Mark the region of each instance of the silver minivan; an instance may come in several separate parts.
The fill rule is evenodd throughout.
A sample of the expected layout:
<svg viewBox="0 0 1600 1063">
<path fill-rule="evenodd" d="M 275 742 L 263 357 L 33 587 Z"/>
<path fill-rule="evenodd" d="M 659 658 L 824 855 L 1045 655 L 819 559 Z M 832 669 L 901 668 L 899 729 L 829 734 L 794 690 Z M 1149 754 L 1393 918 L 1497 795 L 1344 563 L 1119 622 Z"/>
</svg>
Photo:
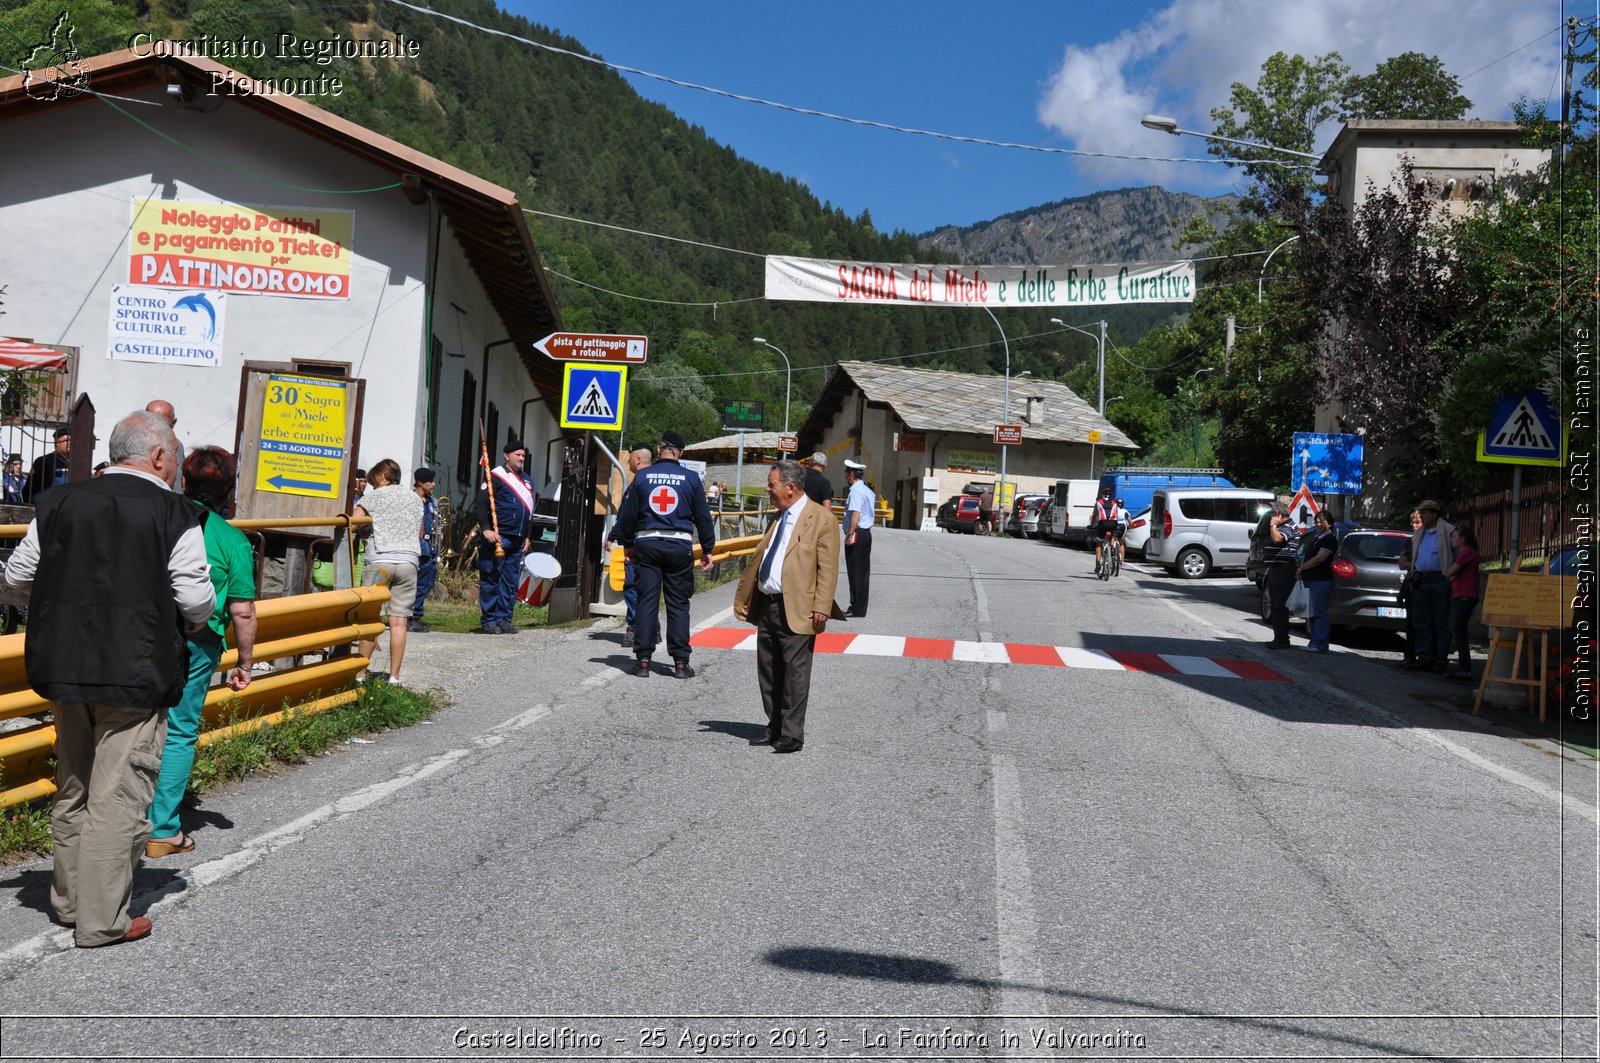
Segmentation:
<svg viewBox="0 0 1600 1063">
<path fill-rule="evenodd" d="M 1252 531 L 1274 500 L 1273 492 L 1241 488 L 1165 488 L 1154 491 L 1149 520 L 1150 532 L 1145 548 L 1145 560 L 1165 565 L 1170 571 L 1185 578 L 1199 579 L 1216 569 L 1245 569 Z"/>
</svg>

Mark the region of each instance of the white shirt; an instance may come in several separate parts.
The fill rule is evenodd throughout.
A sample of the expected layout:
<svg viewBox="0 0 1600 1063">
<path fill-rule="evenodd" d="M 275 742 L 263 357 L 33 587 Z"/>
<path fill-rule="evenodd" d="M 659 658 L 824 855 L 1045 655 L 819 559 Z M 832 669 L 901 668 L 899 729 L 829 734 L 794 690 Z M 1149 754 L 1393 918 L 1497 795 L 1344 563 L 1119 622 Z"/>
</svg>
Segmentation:
<svg viewBox="0 0 1600 1063">
<path fill-rule="evenodd" d="M 768 581 L 758 581 L 757 589 L 769 596 L 778 596 L 782 590 L 782 575 L 783 559 L 787 551 L 792 532 L 800 514 L 809 503 L 809 499 L 802 493 L 791 506 L 782 513 L 772 541 L 768 547 L 776 550 Z M 756 563 L 759 565 L 766 555 L 766 550 L 762 552 Z"/>
<path fill-rule="evenodd" d="M 211 617 L 215 605 L 215 591 L 211 581 L 202 528 L 197 525 L 184 532 L 174 546 L 168 559 L 168 573 L 179 612 L 193 624 Z M 5 565 L 5 580 L 11 587 L 21 590 L 30 589 L 42 553 L 37 524 L 35 520 L 30 522 L 26 535 Z M 103 475 L 137 475 L 167 490 L 171 486 L 157 477 L 141 470 L 113 465 Z M 211 519 L 223 519 L 214 515 Z"/>
<path fill-rule="evenodd" d="M 874 513 L 875 495 L 871 488 L 862 480 L 856 480 L 849 489 L 846 513 L 846 527 L 848 527 L 848 514 L 853 511 L 860 513 L 857 529 L 870 529 L 874 523 Z"/>
</svg>

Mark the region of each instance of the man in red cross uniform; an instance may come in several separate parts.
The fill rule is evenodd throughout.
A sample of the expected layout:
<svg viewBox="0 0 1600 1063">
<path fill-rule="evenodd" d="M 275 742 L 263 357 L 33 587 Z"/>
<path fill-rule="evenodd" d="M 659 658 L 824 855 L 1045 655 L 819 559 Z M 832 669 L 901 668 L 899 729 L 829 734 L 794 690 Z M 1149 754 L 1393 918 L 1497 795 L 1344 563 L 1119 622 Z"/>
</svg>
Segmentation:
<svg viewBox="0 0 1600 1063">
<path fill-rule="evenodd" d="M 635 676 L 649 676 L 651 658 L 660 638 L 659 607 L 665 592 L 667 616 L 666 639 L 676 678 L 691 678 L 695 673 L 689 662 L 689 601 L 694 589 L 693 547 L 697 537 L 702 549 L 702 568 L 709 571 L 716 530 L 700 476 L 679 464 L 685 441 L 675 432 L 667 431 L 661 434 L 656 463 L 639 471 L 624 496 L 613 536 L 623 546 L 625 558 L 634 565 L 638 601 L 634 628 Z"/>
</svg>

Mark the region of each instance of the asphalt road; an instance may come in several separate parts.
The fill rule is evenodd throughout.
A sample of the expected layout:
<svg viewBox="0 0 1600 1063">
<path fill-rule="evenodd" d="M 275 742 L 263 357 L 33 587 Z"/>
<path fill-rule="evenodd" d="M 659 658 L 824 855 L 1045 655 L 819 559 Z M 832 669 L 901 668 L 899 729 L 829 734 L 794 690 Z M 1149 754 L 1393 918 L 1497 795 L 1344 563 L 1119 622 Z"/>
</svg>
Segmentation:
<svg viewBox="0 0 1600 1063">
<path fill-rule="evenodd" d="M 805 751 L 785 757 L 746 744 L 764 726 L 750 651 L 700 648 L 697 679 L 632 678 L 616 623 L 508 637 L 413 636 L 406 678 L 447 688 L 456 703 L 433 721 L 208 798 L 197 819 L 197 852 L 140 869 L 134 907 L 156 920 L 150 940 L 81 953 L 47 919 L 48 862 L 7 869 L 0 918 L 0 1058 L 1164 1058 L 1595 1058 L 1596 770 L 1548 745 L 1482 729 L 1453 707 L 1461 689 L 1395 670 L 1396 647 L 1375 638 L 1320 654 L 1268 651 L 1243 578 L 1183 582 L 1136 564 L 1112 584 L 1090 578 L 1090 554 L 1029 542 L 880 530 L 875 539 L 872 616 L 843 625 L 854 650 L 818 655 Z M 731 629 L 731 584 L 694 599 L 695 625 Z M 955 642 L 942 661 L 894 651 L 903 637 Z"/>
</svg>

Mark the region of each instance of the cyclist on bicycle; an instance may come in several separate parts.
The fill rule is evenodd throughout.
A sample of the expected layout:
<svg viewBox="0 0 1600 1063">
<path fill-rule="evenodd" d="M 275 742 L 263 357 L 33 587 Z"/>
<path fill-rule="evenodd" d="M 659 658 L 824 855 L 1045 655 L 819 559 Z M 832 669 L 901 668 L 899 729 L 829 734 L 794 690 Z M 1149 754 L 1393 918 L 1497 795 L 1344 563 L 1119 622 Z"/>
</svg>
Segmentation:
<svg viewBox="0 0 1600 1063">
<path fill-rule="evenodd" d="M 1092 533 L 1094 540 L 1096 571 L 1099 571 L 1103 556 L 1104 545 L 1108 539 L 1115 538 L 1119 552 L 1119 559 L 1126 559 L 1121 549 L 1122 537 L 1127 525 L 1127 513 L 1107 488 L 1096 501 L 1093 517 Z"/>
</svg>

